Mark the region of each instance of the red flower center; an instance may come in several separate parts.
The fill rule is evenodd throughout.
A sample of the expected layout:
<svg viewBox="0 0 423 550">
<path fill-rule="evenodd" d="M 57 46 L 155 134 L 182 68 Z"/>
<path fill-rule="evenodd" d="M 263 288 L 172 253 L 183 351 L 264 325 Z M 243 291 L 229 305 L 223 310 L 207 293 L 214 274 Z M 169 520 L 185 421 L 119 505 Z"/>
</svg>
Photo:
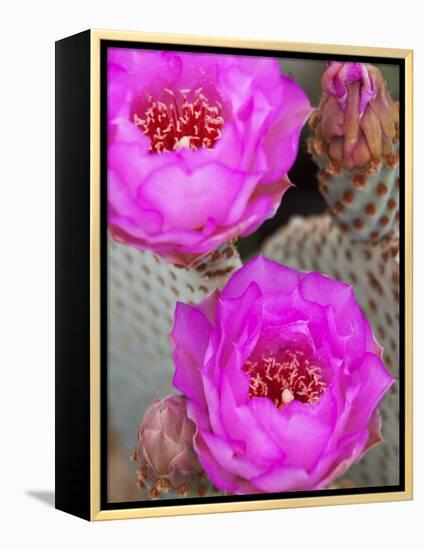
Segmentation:
<svg viewBox="0 0 423 550">
<path fill-rule="evenodd" d="M 192 90 L 181 90 L 177 96 L 172 90 L 164 89 L 169 96 L 169 102 L 155 101 L 150 95 L 147 99 L 149 105 L 141 117 L 139 113 L 134 113 L 133 118 L 134 122 L 150 140 L 150 152 L 155 153 L 178 150 L 184 147 L 193 150 L 201 148 L 212 148 L 221 135 L 224 120 L 221 114 L 222 106 L 217 100 L 214 105 L 210 105 L 209 101 L 200 88 L 191 93 Z M 190 93 L 192 98 L 188 99 Z"/>
<path fill-rule="evenodd" d="M 262 355 L 261 359 L 257 361 L 247 360 L 243 368 L 250 375 L 250 381 L 248 397 L 267 397 L 271 399 L 275 406 L 279 408 L 295 399 L 303 403 L 315 404 L 326 389 L 327 385 L 322 378 L 322 369 L 302 351 L 287 349 L 282 350 L 277 354 Z"/>
</svg>

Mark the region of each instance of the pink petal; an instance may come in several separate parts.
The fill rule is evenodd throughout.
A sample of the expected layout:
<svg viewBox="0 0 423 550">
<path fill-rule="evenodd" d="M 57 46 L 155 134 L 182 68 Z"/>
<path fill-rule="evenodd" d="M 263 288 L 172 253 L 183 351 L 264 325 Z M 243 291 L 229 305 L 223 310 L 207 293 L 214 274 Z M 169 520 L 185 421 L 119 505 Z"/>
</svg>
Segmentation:
<svg viewBox="0 0 423 550">
<path fill-rule="evenodd" d="M 264 146 L 267 154 L 269 169 L 265 177 L 265 181 L 272 181 L 280 177 L 288 172 L 292 166 L 296 158 L 298 151 L 300 134 L 304 125 L 311 113 L 312 109 L 308 99 L 300 87 L 291 79 L 287 77 L 283 77 L 282 105 L 278 122 L 272 126 L 265 140 Z"/>
<path fill-rule="evenodd" d="M 199 431 L 199 435 L 207 446 L 210 452 L 222 468 L 234 475 L 249 479 L 254 476 L 259 475 L 263 469 L 250 460 L 243 459 L 242 452 L 236 453 L 234 450 L 236 446 L 233 441 L 228 441 L 209 432 Z"/>
<path fill-rule="evenodd" d="M 299 272 L 287 267 L 267 259 L 262 256 L 257 256 L 246 263 L 241 270 L 235 273 L 228 282 L 222 292 L 222 299 L 234 298 L 240 296 L 253 281 L 257 284 L 262 294 L 271 293 L 290 294 L 298 284 L 301 278 Z"/>
<path fill-rule="evenodd" d="M 211 333 L 213 329 L 209 322 L 203 314 L 195 308 L 178 302 L 176 306 L 174 326 L 170 335 L 170 339 L 174 349 L 173 354 L 176 369 L 173 381 L 173 385 L 189 398 L 200 403 L 205 403 L 205 397 L 203 387 L 203 383 L 199 371 L 202 366 Z M 192 326 L 197 327 L 194 340 L 191 335 Z"/>
<path fill-rule="evenodd" d="M 388 372 L 379 358 L 367 352 L 354 374 L 359 377 L 361 383 L 359 392 L 354 402 L 351 412 L 350 419 L 346 431 L 354 431 L 364 427 L 367 427 L 376 408 L 385 393 L 395 380 L 393 376 Z"/>
<path fill-rule="evenodd" d="M 222 491 L 235 492 L 238 488 L 238 483 L 239 477 L 223 468 L 210 451 L 209 447 L 198 432 L 194 438 L 194 447 L 199 458 L 200 462 L 213 484 Z"/>
<path fill-rule="evenodd" d="M 251 479 L 251 481 L 260 491 L 267 492 L 280 492 L 297 491 L 306 486 L 308 479 L 307 473 L 303 469 L 289 466 L 275 465 L 269 471 L 262 475 Z"/>
</svg>

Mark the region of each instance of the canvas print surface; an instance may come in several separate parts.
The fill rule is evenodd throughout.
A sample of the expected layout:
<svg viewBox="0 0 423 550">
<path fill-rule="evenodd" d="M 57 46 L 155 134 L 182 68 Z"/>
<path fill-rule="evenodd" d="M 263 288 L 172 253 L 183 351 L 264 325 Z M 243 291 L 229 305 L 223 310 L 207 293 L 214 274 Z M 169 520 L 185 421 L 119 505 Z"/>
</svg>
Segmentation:
<svg viewBox="0 0 423 550">
<path fill-rule="evenodd" d="M 400 281 L 399 272 L 400 146 L 400 70 L 396 63 L 370 63 L 267 56 L 111 47 L 107 50 L 107 494 L 108 503 L 141 502 L 285 494 L 397 486 L 400 478 Z"/>
</svg>

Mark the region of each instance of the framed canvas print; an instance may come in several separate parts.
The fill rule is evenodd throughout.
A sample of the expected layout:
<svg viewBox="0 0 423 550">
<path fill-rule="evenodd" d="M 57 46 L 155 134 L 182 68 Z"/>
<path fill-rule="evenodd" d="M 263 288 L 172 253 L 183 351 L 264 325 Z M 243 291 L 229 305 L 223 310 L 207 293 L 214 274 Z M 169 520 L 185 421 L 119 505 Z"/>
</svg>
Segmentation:
<svg viewBox="0 0 423 550">
<path fill-rule="evenodd" d="M 56 42 L 56 508 L 90 520 L 400 500 L 412 498 L 412 51 L 404 50 L 235 40 L 90 30 Z"/>
</svg>

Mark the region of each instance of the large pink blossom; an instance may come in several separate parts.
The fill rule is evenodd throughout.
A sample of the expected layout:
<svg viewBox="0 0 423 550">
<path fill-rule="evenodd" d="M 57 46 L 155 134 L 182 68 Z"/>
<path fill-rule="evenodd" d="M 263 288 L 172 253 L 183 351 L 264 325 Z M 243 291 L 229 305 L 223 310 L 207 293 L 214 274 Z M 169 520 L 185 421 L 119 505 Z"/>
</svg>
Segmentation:
<svg viewBox="0 0 423 550">
<path fill-rule="evenodd" d="M 356 301 L 351 287 L 320 274 L 299 272 L 258 256 L 233 275 L 222 291 L 216 291 L 197 307 L 178 303 L 171 338 L 174 349 L 175 374 L 173 383 L 188 399 L 188 415 L 197 426 L 194 445 L 202 465 L 212 481 L 219 489 L 238 494 L 322 489 L 360 459 L 368 448 L 381 440 L 380 421 L 376 407 L 394 380 L 381 362 L 382 350 L 374 338 L 371 328 Z"/>
<path fill-rule="evenodd" d="M 296 157 L 301 129 L 311 111 L 309 101 L 295 82 L 282 74 L 277 59 L 257 57 L 151 51 L 111 48 L 108 55 L 108 210 L 109 227 L 115 239 L 141 249 L 149 249 L 173 263 L 188 265 L 215 249 L 224 242 L 251 233 L 266 219 L 274 214 L 286 190 L 291 186 L 287 174 Z"/>
</svg>

